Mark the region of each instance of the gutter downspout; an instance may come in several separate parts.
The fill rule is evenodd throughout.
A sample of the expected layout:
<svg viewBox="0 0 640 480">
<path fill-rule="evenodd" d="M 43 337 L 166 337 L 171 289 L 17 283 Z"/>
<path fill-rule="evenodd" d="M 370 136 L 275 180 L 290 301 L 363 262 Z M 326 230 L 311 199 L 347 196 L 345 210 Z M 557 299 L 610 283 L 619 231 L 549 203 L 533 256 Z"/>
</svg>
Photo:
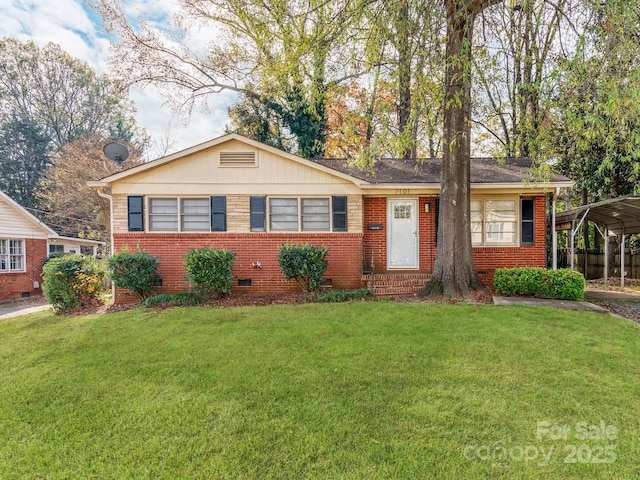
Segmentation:
<svg viewBox="0 0 640 480">
<path fill-rule="evenodd" d="M 113 213 L 113 199 L 112 195 L 105 193 L 102 188 L 96 190 L 99 196 L 109 200 L 110 227 L 110 246 L 108 254 L 109 257 L 113 255 L 114 251 L 114 233 L 113 226 L 114 228 Z M 112 301 L 115 302 L 115 285 L 113 281 L 111 281 Z"/>
</svg>

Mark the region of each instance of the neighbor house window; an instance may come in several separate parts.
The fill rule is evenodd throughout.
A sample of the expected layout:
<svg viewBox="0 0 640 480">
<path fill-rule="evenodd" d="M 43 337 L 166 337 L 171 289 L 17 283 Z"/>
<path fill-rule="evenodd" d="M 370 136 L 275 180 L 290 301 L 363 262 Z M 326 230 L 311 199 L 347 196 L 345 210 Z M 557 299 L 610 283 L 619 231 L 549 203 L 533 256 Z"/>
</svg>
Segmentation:
<svg viewBox="0 0 640 480">
<path fill-rule="evenodd" d="M 472 200 L 470 205 L 471 215 L 470 220 L 471 226 L 472 244 L 475 246 L 515 246 L 517 243 L 517 212 L 515 200 L 498 200 L 488 199 L 486 200 Z"/>
<path fill-rule="evenodd" d="M 25 270 L 25 254 L 24 241 L 22 240 L 0 239 L 0 272 L 12 272 L 16 271 L 20 272 Z"/>
<path fill-rule="evenodd" d="M 64 245 L 49 245 L 49 256 L 52 257 L 58 257 L 64 255 Z"/>
</svg>

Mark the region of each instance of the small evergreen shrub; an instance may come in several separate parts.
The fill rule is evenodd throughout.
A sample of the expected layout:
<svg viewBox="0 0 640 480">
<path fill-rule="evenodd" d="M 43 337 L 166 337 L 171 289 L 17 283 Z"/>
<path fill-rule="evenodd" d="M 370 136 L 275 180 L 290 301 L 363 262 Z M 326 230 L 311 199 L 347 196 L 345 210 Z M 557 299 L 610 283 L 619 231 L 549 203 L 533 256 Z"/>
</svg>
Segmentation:
<svg viewBox="0 0 640 480">
<path fill-rule="evenodd" d="M 43 268 L 43 295 L 52 306 L 56 314 L 65 313 L 82 306 L 99 303 L 101 294 L 103 290 L 103 280 L 105 273 L 103 264 L 91 256 L 76 254 L 71 254 L 60 257 L 48 259 Z"/>
<path fill-rule="evenodd" d="M 318 302 L 327 303 L 350 302 L 349 301 L 361 300 L 370 296 L 371 292 L 367 289 L 357 289 L 355 290 L 330 290 L 324 293 L 318 295 L 317 300 Z"/>
<path fill-rule="evenodd" d="M 328 248 L 324 247 L 311 246 L 307 244 L 293 244 L 289 243 L 282 246 L 279 252 L 278 259 L 281 270 L 287 280 L 294 279 L 299 283 L 305 293 L 313 293 L 318 291 L 323 283 L 323 276 L 328 267 L 328 262 L 325 257 L 328 253 Z"/>
<path fill-rule="evenodd" d="M 538 267 L 519 267 L 515 268 L 502 268 L 496 270 L 493 282 L 494 287 L 497 293 L 506 296 L 520 295 L 545 298 L 569 300 L 580 300 L 584 299 L 585 281 L 581 273 L 566 269 L 556 270 L 549 270 Z"/>
<path fill-rule="evenodd" d="M 203 294 L 215 293 L 221 296 L 228 296 L 231 292 L 231 283 L 233 278 L 232 271 L 236 253 L 223 249 L 219 250 L 211 248 L 203 248 L 201 249 L 192 249 L 185 257 L 185 267 L 187 274 L 187 279 L 192 285 L 194 290 Z"/>
<path fill-rule="evenodd" d="M 198 292 L 179 292 L 181 293 L 167 294 L 161 294 L 149 297 L 144 300 L 143 305 L 146 307 L 162 307 L 185 306 L 197 306 L 205 303 L 206 299 L 203 295 Z"/>
<path fill-rule="evenodd" d="M 159 258 L 150 256 L 148 253 L 138 250 L 132 253 L 125 249 L 120 253 L 114 255 L 108 259 L 108 264 L 109 276 L 112 280 L 117 288 L 128 289 L 134 295 L 144 299 L 150 296 L 156 291 L 161 279 L 159 272 L 158 274 Z"/>
</svg>

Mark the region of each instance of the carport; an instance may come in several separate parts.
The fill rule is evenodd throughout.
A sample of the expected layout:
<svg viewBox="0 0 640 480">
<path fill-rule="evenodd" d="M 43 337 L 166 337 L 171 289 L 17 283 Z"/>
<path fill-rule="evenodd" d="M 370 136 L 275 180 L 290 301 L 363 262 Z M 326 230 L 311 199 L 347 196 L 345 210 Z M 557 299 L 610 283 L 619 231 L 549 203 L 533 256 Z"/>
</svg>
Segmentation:
<svg viewBox="0 0 640 480">
<path fill-rule="evenodd" d="M 585 221 L 590 221 L 595 225 L 596 229 L 604 239 L 604 273 L 605 283 L 608 283 L 608 236 L 621 236 L 620 249 L 621 285 L 624 286 L 625 242 L 627 235 L 640 233 L 640 196 L 632 195 L 627 195 L 586 205 L 564 212 L 555 214 L 555 228 L 553 234 L 555 238 L 557 231 L 570 230 L 570 243 L 571 269 L 574 269 L 575 236 Z"/>
</svg>

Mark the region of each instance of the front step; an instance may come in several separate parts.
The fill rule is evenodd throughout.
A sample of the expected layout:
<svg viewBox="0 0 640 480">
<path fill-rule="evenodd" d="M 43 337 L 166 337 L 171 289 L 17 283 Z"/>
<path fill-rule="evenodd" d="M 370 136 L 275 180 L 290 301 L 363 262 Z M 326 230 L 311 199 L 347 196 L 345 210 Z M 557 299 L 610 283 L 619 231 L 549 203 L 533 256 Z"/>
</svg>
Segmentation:
<svg viewBox="0 0 640 480">
<path fill-rule="evenodd" d="M 421 273 L 382 273 L 373 275 L 373 289 L 371 283 L 371 274 L 366 274 L 362 276 L 362 280 L 365 285 L 372 290 L 373 295 L 380 296 L 411 295 L 419 291 L 431 278 L 431 274 Z"/>
</svg>

